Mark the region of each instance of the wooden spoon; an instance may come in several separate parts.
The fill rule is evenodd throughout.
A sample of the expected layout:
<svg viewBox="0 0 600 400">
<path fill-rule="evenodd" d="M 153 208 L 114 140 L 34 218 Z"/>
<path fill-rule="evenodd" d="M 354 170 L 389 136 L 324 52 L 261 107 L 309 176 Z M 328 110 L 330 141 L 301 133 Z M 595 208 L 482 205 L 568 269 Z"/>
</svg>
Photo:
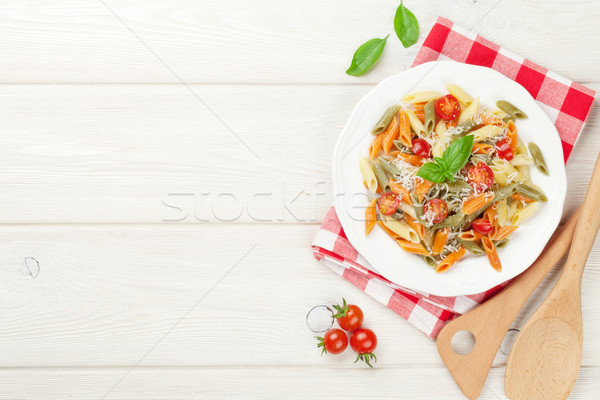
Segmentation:
<svg viewBox="0 0 600 400">
<path fill-rule="evenodd" d="M 579 210 L 573 214 L 569 220 L 548 244 L 538 259 L 523 273 L 516 278 L 503 291 L 481 305 L 450 322 L 442 329 L 437 338 L 437 347 L 440 355 L 460 388 L 467 397 L 472 400 L 478 397 L 483 387 L 491 365 L 505 335 L 527 299 L 545 276 L 568 250 L 577 222 Z M 470 353 L 463 355 L 456 354 L 451 346 L 451 339 L 458 331 L 471 331 L 475 339 L 475 344 Z"/>
<path fill-rule="evenodd" d="M 583 342 L 581 310 L 581 280 L 587 259 L 600 226 L 600 156 L 599 154 L 575 231 L 570 251 L 564 268 L 559 279 L 548 296 L 527 322 L 514 344 L 507 362 L 505 374 L 505 390 L 508 397 L 514 400 L 537 400 L 566 399 L 575 384 L 581 363 Z"/>
</svg>

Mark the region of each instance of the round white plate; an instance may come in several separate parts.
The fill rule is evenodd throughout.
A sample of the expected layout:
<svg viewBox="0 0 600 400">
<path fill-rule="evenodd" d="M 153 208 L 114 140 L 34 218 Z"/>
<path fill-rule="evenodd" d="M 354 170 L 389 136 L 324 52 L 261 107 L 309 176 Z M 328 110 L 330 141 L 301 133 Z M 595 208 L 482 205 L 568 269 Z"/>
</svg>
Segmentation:
<svg viewBox="0 0 600 400">
<path fill-rule="evenodd" d="M 539 255 L 559 223 L 566 194 L 566 178 L 561 141 L 553 123 L 524 88 L 498 72 L 488 68 L 446 61 L 439 61 L 424 64 L 385 79 L 372 90 L 356 105 L 337 142 L 333 159 L 333 179 L 335 208 L 344 230 L 351 243 L 374 269 L 389 280 L 408 289 L 440 296 L 452 296 L 474 294 L 485 291 L 517 275 L 527 269 Z M 404 251 L 377 226 L 367 238 L 364 232 L 364 210 L 368 203 L 367 194 L 358 165 L 360 157 L 368 154 L 368 147 L 374 137 L 369 132 L 388 106 L 399 103 L 406 93 L 417 91 L 436 90 L 446 94 L 445 85 L 451 83 L 458 84 L 469 94 L 479 97 L 483 106 L 494 107 L 497 100 L 508 100 L 528 114 L 529 118 L 517 121 L 518 135 L 524 143 L 535 141 L 542 151 L 548 166 L 550 175 L 546 177 L 531 166 L 532 181 L 542 188 L 549 201 L 541 204 L 537 213 L 523 224 L 511 237 L 509 245 L 499 251 L 503 271 L 497 272 L 491 267 L 486 257 L 467 256 L 445 273 L 437 274 L 420 258 Z"/>
</svg>

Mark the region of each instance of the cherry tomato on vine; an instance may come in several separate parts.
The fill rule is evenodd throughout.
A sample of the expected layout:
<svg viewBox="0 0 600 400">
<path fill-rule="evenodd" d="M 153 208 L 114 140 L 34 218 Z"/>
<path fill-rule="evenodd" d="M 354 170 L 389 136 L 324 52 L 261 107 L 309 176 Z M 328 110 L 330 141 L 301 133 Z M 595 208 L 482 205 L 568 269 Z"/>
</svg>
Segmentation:
<svg viewBox="0 0 600 400">
<path fill-rule="evenodd" d="M 435 110 L 438 116 L 442 119 L 447 121 L 451 121 L 457 118 L 461 111 L 461 107 L 459 102 L 453 95 L 449 94 L 445 96 L 440 98 L 435 101 Z"/>
<path fill-rule="evenodd" d="M 373 352 L 377 346 L 377 337 L 373 331 L 365 328 L 361 328 L 354 331 L 350 339 L 351 348 L 359 355 L 355 361 L 361 360 L 365 362 L 370 367 L 372 367 L 370 360 L 377 360 Z"/>
<path fill-rule="evenodd" d="M 352 304 L 348 305 L 347 304 L 345 299 L 343 299 L 343 305 L 333 305 L 333 307 L 337 312 L 333 317 L 337 319 L 339 326 L 346 331 L 350 332 L 355 330 L 359 328 L 362 324 L 364 317 L 362 310 L 357 306 Z"/>
<path fill-rule="evenodd" d="M 467 179 L 470 184 L 478 191 L 484 191 L 491 187 L 494 182 L 494 175 L 492 170 L 483 162 L 479 162 L 476 166 L 471 167 L 467 172 Z"/>
<path fill-rule="evenodd" d="M 423 210 L 423 214 L 424 218 L 433 223 L 439 223 L 447 217 L 448 213 L 448 207 L 445 201 L 438 198 L 434 198 L 425 203 Z"/>
<path fill-rule="evenodd" d="M 390 215 L 394 213 L 397 209 L 399 205 L 399 199 L 396 193 L 390 192 L 386 192 L 381 195 L 377 202 L 379 209 L 383 215 Z"/>
<path fill-rule="evenodd" d="M 324 337 L 316 337 L 319 341 L 318 347 L 322 347 L 322 354 L 327 353 L 334 354 L 338 354 L 343 352 L 347 347 L 348 343 L 348 339 L 346 333 L 340 329 L 335 328 L 330 330 L 325 333 Z"/>
<path fill-rule="evenodd" d="M 479 233 L 485 235 L 489 234 L 492 231 L 493 227 L 491 223 L 491 222 L 481 218 L 477 218 L 479 219 L 475 219 L 472 223 L 472 227 L 474 231 Z"/>
<path fill-rule="evenodd" d="M 511 149 L 510 143 L 505 139 L 503 139 L 496 142 L 495 147 L 497 151 L 498 156 L 503 159 L 509 161 L 513 159 L 513 153 Z"/>
<path fill-rule="evenodd" d="M 425 140 L 423 139 L 413 139 L 412 142 L 412 149 L 413 153 L 421 157 L 428 158 L 432 157 L 431 156 L 431 147 L 429 143 Z"/>
</svg>

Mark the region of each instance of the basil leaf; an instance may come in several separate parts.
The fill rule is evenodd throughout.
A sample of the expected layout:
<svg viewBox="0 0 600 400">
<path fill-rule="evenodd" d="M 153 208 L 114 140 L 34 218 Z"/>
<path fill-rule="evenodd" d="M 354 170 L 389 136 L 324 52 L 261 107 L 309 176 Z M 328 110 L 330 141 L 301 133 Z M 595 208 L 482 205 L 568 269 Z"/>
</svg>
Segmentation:
<svg viewBox="0 0 600 400">
<path fill-rule="evenodd" d="M 383 52 L 389 33 L 385 38 L 381 39 L 377 38 L 369 40 L 358 48 L 354 54 L 351 64 L 346 73 L 352 76 L 358 76 L 362 75 L 372 68 Z"/>
<path fill-rule="evenodd" d="M 454 182 L 454 174 L 447 170 L 443 172 L 445 173 L 444 174 L 446 178 L 452 182 Z"/>
<path fill-rule="evenodd" d="M 428 162 L 422 166 L 419 170 L 416 175 L 422 178 L 435 183 L 442 183 L 445 179 L 445 171 L 440 165 L 430 162 Z"/>
<path fill-rule="evenodd" d="M 398 37 L 405 48 L 407 48 L 413 45 L 417 42 L 419 33 L 419 25 L 417 20 L 413 13 L 403 6 L 402 0 L 400 5 L 397 9 L 394 20 L 394 28 Z"/>
<path fill-rule="evenodd" d="M 453 142 L 445 151 L 442 157 L 446 168 L 444 168 L 453 174 L 462 168 L 467 162 L 471 154 L 473 145 L 474 138 L 473 135 L 467 135 Z"/>
<path fill-rule="evenodd" d="M 441 166 L 443 170 L 447 169 L 445 162 L 442 158 L 438 157 L 434 157 L 434 161 Z"/>
</svg>

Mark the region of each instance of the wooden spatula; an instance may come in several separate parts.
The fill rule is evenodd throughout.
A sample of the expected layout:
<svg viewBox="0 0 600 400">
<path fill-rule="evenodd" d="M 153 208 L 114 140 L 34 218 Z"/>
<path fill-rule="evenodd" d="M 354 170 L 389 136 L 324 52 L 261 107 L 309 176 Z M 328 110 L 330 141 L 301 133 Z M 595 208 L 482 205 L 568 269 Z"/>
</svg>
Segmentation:
<svg viewBox="0 0 600 400">
<path fill-rule="evenodd" d="M 467 397 L 472 400 L 478 397 L 482 389 L 495 356 L 505 335 L 527 299 L 545 276 L 567 251 L 569 247 L 577 221 L 579 211 L 576 211 L 559 232 L 555 234 L 538 259 L 531 266 L 500 293 L 480 306 L 450 322 L 442 329 L 437 338 L 437 347 L 440 355 L 460 388 Z M 469 354 L 461 355 L 455 353 L 451 346 L 452 337 L 458 332 L 463 330 L 470 331 L 475 339 L 475 345 Z"/>
<path fill-rule="evenodd" d="M 533 400 L 540 399 L 547 400 L 567 398 L 575 383 L 581 363 L 583 342 L 581 310 L 581 280 L 587 259 L 600 226 L 600 155 L 597 160 L 573 238 L 566 264 L 559 279 L 546 299 L 526 323 L 511 350 L 505 373 L 505 390 L 508 397 L 514 400 Z"/>
</svg>

